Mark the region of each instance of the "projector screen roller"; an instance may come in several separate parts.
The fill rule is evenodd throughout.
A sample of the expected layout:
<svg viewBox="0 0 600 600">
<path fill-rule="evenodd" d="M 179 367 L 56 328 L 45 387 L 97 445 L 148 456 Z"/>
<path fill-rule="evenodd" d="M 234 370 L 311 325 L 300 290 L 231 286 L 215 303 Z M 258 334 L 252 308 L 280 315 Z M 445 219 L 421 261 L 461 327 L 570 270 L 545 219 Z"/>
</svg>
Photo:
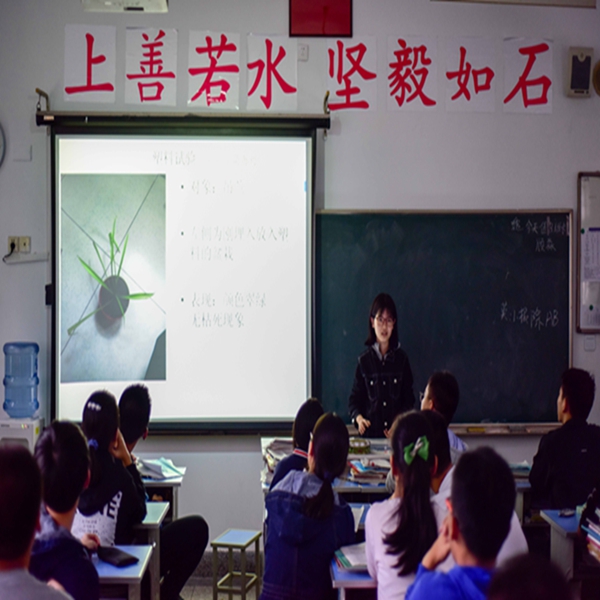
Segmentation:
<svg viewBox="0 0 600 600">
<path fill-rule="evenodd" d="M 311 390 L 311 311 L 312 137 L 175 137 L 139 135 L 57 134 L 55 138 L 55 214 L 56 306 L 55 311 L 56 417 L 80 420 L 85 401 L 94 390 L 107 389 L 118 397 L 129 384 L 142 381 L 151 390 L 153 423 L 233 426 L 290 421 Z"/>
</svg>

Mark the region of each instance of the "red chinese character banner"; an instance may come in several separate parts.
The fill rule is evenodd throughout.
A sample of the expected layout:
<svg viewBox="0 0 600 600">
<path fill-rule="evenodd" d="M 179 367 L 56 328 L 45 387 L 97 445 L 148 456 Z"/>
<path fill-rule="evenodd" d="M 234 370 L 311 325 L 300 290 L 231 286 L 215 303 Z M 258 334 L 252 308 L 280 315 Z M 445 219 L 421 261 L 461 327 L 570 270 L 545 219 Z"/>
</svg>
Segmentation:
<svg viewBox="0 0 600 600">
<path fill-rule="evenodd" d="M 401 37 L 391 35 L 388 39 L 386 73 L 388 94 L 387 105 L 389 110 L 415 110 L 420 111 L 434 108 L 438 104 L 437 75 L 437 42 L 435 37 L 409 36 Z"/>
<path fill-rule="evenodd" d="M 116 65 L 116 28 L 108 26 L 65 25 L 65 48 L 64 97 L 65 101 L 115 103 Z"/>
<path fill-rule="evenodd" d="M 445 91 L 445 105 L 447 111 L 473 112 L 495 112 L 495 89 L 496 81 L 495 48 L 493 40 L 485 38 L 462 37 L 446 39 L 445 58 L 445 78 L 446 82 Z"/>
<path fill-rule="evenodd" d="M 504 59 L 504 86 L 503 103 L 505 112 L 530 113 L 552 113 L 552 42 L 548 40 L 516 38 L 508 38 L 503 41 Z"/>
<path fill-rule="evenodd" d="M 328 44 L 327 55 L 327 87 L 329 94 L 328 106 L 331 111 L 349 110 L 356 111 L 372 111 L 377 109 L 377 61 L 376 38 L 372 36 L 358 38 L 330 40 Z"/>
<path fill-rule="evenodd" d="M 249 35 L 247 39 L 248 45 L 248 59 L 247 70 L 248 84 L 247 109 L 253 110 L 277 112 L 296 111 L 298 91 L 297 84 L 297 42 L 285 36 L 271 36 Z"/>
<path fill-rule="evenodd" d="M 214 109 L 239 110 L 240 92 L 240 34 L 205 31 L 191 31 L 189 40 L 188 63 L 188 105 Z"/>
<path fill-rule="evenodd" d="M 176 106 L 177 35 L 177 31 L 173 29 L 127 28 L 126 33 L 125 99 L 126 104 Z"/>
</svg>

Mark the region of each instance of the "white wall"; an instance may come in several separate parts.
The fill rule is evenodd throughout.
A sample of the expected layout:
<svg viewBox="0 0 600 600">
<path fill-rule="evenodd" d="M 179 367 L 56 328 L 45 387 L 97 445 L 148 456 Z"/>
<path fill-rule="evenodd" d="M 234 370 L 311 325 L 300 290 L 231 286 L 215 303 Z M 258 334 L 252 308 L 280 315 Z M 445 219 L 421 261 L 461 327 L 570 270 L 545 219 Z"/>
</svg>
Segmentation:
<svg viewBox="0 0 600 600">
<path fill-rule="evenodd" d="M 354 35 L 377 35 L 380 70 L 384 64 L 387 35 L 482 36 L 493 40 L 500 58 L 504 36 L 543 37 L 553 40 L 555 82 L 552 115 L 518 115 L 501 113 L 502 88 L 498 85 L 495 114 L 458 114 L 446 112 L 441 104 L 433 113 L 388 113 L 385 108 L 385 77 L 379 77 L 379 108 L 375 113 L 334 115 L 331 133 L 325 142 L 323 183 L 318 206 L 334 209 L 523 209 L 576 208 L 576 173 L 600 168 L 600 97 L 583 100 L 567 98 L 563 91 L 568 46 L 591 46 L 600 57 L 600 14 L 598 10 L 448 3 L 419 0 L 354 0 Z M 288 18 L 288 0 L 217 1 L 173 0 L 167 16 L 130 14 L 110 15 L 84 13 L 79 0 L 0 0 L 0 120 L 8 137 L 8 155 L 0 171 L 0 248 L 5 247 L 9 235 L 31 235 L 33 252 L 49 251 L 50 231 L 49 151 L 46 131 L 35 126 L 36 86 L 49 92 L 53 110 L 128 110 L 120 85 L 115 106 L 65 103 L 62 96 L 65 24 L 111 24 L 117 26 L 117 56 L 124 56 L 125 26 L 159 26 L 179 29 L 179 63 L 178 112 L 187 112 L 185 68 L 187 57 L 187 32 L 193 28 L 249 33 L 286 34 Z M 140 450 L 171 456 L 189 468 L 181 496 L 182 514 L 199 512 L 207 518 L 215 535 L 228 526 L 260 527 L 262 503 L 258 479 L 261 462 L 257 437 L 196 437 L 149 439 Z M 0 344 L 15 340 L 36 340 L 40 345 L 40 395 L 46 415 L 50 388 L 50 312 L 44 305 L 44 286 L 51 278 L 49 262 L 7 266 L 0 263 Z M 325 91 L 325 40 L 309 39 L 309 62 L 299 64 L 299 112 L 320 112 Z M 498 438 L 494 443 L 509 460 L 531 459 L 537 445 L 537 438 Z M 593 371 L 600 382 L 599 352 L 584 352 L 582 335 L 573 335 L 574 365 Z M 124 61 L 117 66 L 117 82 L 123 81 Z M 600 423 L 600 406 L 594 407 L 593 419 Z M 502 77 L 501 62 L 498 57 L 498 77 Z M 242 73 L 241 89 L 245 89 L 246 79 Z"/>
</svg>

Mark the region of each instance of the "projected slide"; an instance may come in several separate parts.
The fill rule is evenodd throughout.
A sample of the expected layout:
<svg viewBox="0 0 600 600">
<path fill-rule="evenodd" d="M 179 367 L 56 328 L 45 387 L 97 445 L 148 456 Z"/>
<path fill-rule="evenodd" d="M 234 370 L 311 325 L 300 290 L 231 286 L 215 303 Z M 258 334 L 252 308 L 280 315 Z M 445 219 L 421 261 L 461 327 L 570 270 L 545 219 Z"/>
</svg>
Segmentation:
<svg viewBox="0 0 600 600">
<path fill-rule="evenodd" d="M 58 372 L 57 411 L 60 418 L 80 419 L 84 402 L 92 391 L 106 388 L 118 396 L 131 382 L 144 382 L 150 389 L 153 401 L 152 416 L 156 422 L 266 422 L 292 418 L 310 390 L 310 140 L 303 139 L 71 136 L 57 136 L 57 217 L 58 297 L 56 354 Z"/>
</svg>

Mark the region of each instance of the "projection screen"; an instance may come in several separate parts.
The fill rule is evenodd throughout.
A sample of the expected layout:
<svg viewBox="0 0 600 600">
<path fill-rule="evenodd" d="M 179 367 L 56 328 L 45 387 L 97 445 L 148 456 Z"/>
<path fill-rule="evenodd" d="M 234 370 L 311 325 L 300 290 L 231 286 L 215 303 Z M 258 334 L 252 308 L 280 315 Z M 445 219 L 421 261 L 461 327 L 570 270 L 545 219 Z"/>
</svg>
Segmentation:
<svg viewBox="0 0 600 600">
<path fill-rule="evenodd" d="M 98 132 L 54 134 L 54 325 L 55 417 L 80 421 L 84 403 L 93 391 L 104 388 L 118 397 L 130 383 L 144 383 L 152 395 L 152 425 L 234 428 L 289 422 L 311 391 L 311 310 L 313 136 L 181 135 L 149 135 L 145 133 L 109 135 Z"/>
</svg>

